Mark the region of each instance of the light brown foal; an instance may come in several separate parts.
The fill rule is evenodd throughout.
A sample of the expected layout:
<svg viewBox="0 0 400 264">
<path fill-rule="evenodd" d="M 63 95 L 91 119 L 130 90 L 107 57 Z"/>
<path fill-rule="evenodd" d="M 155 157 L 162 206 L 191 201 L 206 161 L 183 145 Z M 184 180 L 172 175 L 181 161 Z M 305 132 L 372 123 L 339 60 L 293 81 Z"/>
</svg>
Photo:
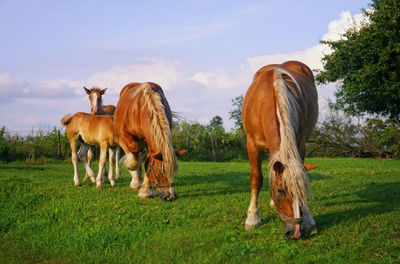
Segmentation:
<svg viewBox="0 0 400 264">
<path fill-rule="evenodd" d="M 93 183 L 96 183 L 97 188 L 100 188 L 102 183 L 102 177 L 106 159 L 107 151 L 109 151 L 109 171 L 108 175 L 111 186 L 116 186 L 113 169 L 115 158 L 115 153 L 118 146 L 118 135 L 114 132 L 113 121 L 113 117 L 108 115 L 100 116 L 79 112 L 72 116 L 69 114 L 63 117 L 61 121 L 62 126 L 66 126 L 67 134 L 70 143 L 72 155 L 72 161 L 74 169 L 74 182 L 76 187 L 80 185 L 77 167 L 77 154 L 76 149 L 77 141 L 81 140 L 84 153 L 86 152 L 89 145 L 99 145 L 100 147 L 99 171 L 96 180 L 94 177 L 94 173 L 87 162 L 86 155 L 83 155 L 83 160 L 86 169 Z"/>
</svg>

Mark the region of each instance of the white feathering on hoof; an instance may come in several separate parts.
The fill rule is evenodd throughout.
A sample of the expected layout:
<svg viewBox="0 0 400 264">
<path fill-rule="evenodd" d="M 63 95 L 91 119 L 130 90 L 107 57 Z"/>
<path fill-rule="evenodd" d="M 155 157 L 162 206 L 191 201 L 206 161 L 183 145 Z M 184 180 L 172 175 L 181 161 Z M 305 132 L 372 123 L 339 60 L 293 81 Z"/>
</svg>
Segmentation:
<svg viewBox="0 0 400 264">
<path fill-rule="evenodd" d="M 123 162 L 124 166 L 128 168 L 130 170 L 136 170 L 138 166 L 138 161 L 132 153 L 130 153 L 126 155 L 120 160 Z"/>
</svg>

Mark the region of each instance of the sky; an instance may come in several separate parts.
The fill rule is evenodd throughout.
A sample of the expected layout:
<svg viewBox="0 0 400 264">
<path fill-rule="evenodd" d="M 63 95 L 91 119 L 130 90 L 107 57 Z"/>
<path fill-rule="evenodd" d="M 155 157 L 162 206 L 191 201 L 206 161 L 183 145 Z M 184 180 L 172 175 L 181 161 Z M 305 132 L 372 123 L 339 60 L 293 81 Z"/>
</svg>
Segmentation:
<svg viewBox="0 0 400 264">
<path fill-rule="evenodd" d="M 35 129 L 59 128 L 61 119 L 66 113 L 90 112 L 90 103 L 82 86 L 108 88 L 103 98 L 103 104 L 117 104 L 120 90 L 128 83 L 150 81 L 158 83 L 163 89 L 172 109 L 187 120 L 207 124 L 211 118 L 217 115 L 222 116 L 226 130 L 232 128 L 234 123 L 229 117 L 233 98 L 246 92 L 256 71 L 264 65 L 292 60 L 302 61 L 312 69 L 322 69 L 321 57 L 331 52 L 328 46 L 320 44 L 320 40 L 337 40 L 353 21 L 362 21 L 361 9 L 369 7 L 370 0 L 337 0 L 333 1 L 311 0 L 217 1 L 213 0 L 191 1 L 99 1 L 80 1 L 0 0 L 0 126 L 5 126 L 9 131 L 23 133 Z M 328 112 L 327 99 L 334 99 L 335 84 L 317 86 L 319 94 L 320 119 Z"/>
</svg>

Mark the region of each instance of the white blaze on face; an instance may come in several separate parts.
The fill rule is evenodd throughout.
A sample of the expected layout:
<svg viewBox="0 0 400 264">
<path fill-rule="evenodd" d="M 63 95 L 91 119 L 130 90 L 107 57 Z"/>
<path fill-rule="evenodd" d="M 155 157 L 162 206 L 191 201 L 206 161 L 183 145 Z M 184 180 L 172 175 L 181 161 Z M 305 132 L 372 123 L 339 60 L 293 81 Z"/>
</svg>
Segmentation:
<svg viewBox="0 0 400 264">
<path fill-rule="evenodd" d="M 295 198 L 294 197 L 293 202 L 294 218 L 299 218 L 301 217 L 300 213 L 300 209 L 297 198 Z M 300 224 L 296 224 L 296 227 L 295 234 L 300 234 Z M 296 238 L 298 238 L 297 236 Z"/>
<path fill-rule="evenodd" d="M 98 100 L 97 93 L 93 93 L 92 96 L 92 111 L 98 112 L 97 111 L 97 102 Z"/>
</svg>

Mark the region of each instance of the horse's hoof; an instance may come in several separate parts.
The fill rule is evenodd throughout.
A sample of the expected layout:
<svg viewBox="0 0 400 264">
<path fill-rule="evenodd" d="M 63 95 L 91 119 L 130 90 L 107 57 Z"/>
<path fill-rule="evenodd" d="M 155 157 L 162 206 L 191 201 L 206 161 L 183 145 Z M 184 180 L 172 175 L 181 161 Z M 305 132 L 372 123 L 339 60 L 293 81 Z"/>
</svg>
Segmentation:
<svg viewBox="0 0 400 264">
<path fill-rule="evenodd" d="M 153 198 L 155 197 L 155 193 L 153 189 L 151 188 L 142 188 L 140 189 L 138 194 L 139 198 L 144 199 L 149 198 Z"/>
<path fill-rule="evenodd" d="M 74 184 L 76 187 L 80 187 L 82 185 L 80 183 L 76 183 Z"/>
<path fill-rule="evenodd" d="M 137 183 L 135 184 L 131 184 L 130 187 L 132 191 L 136 191 L 140 189 L 141 185 Z"/>
<path fill-rule="evenodd" d="M 96 188 L 99 189 L 101 189 L 102 185 L 101 182 L 97 182 L 96 184 Z"/>
<path fill-rule="evenodd" d="M 116 182 L 115 181 L 111 181 L 110 183 L 112 187 L 116 186 Z"/>
<path fill-rule="evenodd" d="M 246 220 L 245 227 L 245 231 L 248 231 L 261 225 L 261 220 L 258 214 L 249 214 Z"/>
</svg>

